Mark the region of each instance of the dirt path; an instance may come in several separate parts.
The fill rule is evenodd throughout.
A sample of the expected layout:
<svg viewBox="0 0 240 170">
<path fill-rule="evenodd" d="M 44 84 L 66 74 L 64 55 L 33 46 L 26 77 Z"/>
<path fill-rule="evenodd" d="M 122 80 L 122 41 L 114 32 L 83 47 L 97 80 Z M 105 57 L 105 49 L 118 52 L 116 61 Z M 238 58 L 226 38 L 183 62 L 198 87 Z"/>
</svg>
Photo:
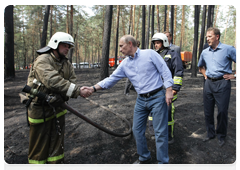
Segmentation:
<svg viewBox="0 0 240 170">
<path fill-rule="evenodd" d="M 204 119 L 202 93 L 203 79 L 200 73 L 197 78 L 190 78 L 190 72 L 185 70 L 182 90 L 178 95 L 178 99 L 175 103 L 176 110 L 175 139 L 175 143 L 169 146 L 169 152 L 170 164 L 231 164 L 235 162 L 236 158 L 236 81 L 232 81 L 232 89 L 229 109 L 228 132 L 225 145 L 221 148 L 218 146 L 217 139 L 204 143 L 202 140 L 206 135 Z M 66 116 L 65 145 L 65 164 L 132 164 L 138 157 L 136 150 L 135 140 L 132 135 L 122 138 L 109 135 L 99 130 L 77 117 L 73 114 L 68 112 Z M 12 164 L 27 164 L 28 143 L 29 131 L 26 122 L 25 107 L 20 102 L 18 94 L 26 83 L 28 70 L 16 71 L 16 79 L 9 79 L 4 81 L 4 158 L 7 163 Z M 92 95 L 90 99 L 124 116 L 132 123 L 134 105 L 136 100 L 137 94 L 133 91 L 127 96 L 122 93 L 125 85 L 125 79 L 121 79 L 111 90 L 100 91 Z M 127 130 L 126 124 L 116 116 L 80 97 L 77 99 L 71 99 L 68 103 L 83 114 L 102 125 L 120 132 Z M 76 71 L 78 79 L 78 83 L 82 85 L 92 85 L 98 82 L 99 78 L 99 69 L 82 69 Z M 153 159 L 153 163 L 156 163 L 155 141 L 151 139 L 147 129 L 146 134 L 148 142 L 148 147 L 152 154 Z"/>
</svg>

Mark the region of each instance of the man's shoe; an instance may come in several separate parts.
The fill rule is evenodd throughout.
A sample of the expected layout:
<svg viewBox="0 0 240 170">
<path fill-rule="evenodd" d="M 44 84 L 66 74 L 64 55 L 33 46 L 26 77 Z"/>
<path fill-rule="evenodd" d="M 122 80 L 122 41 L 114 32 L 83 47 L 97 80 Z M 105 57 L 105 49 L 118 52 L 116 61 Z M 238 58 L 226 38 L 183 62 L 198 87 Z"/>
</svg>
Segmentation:
<svg viewBox="0 0 240 170">
<path fill-rule="evenodd" d="M 215 138 L 215 136 L 213 137 L 206 137 L 204 140 L 203 138 L 203 142 L 205 142 Z"/>
<path fill-rule="evenodd" d="M 223 139 L 219 139 L 218 142 L 220 147 L 221 147 L 225 144 L 225 140 Z"/>
<path fill-rule="evenodd" d="M 161 170 L 169 170 L 168 166 L 169 167 L 168 165 L 167 168 L 163 169 L 158 169 Z"/>
<path fill-rule="evenodd" d="M 139 159 L 132 164 L 150 164 L 152 160 L 152 158 L 149 159 L 145 161 L 140 161 Z"/>
</svg>

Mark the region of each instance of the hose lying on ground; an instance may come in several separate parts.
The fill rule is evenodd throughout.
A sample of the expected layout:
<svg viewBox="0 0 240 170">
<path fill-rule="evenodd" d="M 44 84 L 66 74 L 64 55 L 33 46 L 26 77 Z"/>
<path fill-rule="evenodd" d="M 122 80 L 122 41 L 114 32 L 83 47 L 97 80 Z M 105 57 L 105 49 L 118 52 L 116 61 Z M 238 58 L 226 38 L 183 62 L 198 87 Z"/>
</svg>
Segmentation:
<svg viewBox="0 0 240 170">
<path fill-rule="evenodd" d="M 131 134 L 131 130 L 132 131 L 130 122 L 119 114 L 114 112 L 107 108 L 91 100 L 92 99 L 84 98 L 86 99 L 92 103 L 114 114 L 125 121 L 127 124 L 129 129 L 128 132 L 124 133 L 117 133 L 110 130 L 98 124 L 87 117 L 83 115 L 73 108 L 65 103 L 62 103 L 61 106 L 62 108 L 66 109 L 71 112 L 77 116 L 82 119 L 99 129 L 111 135 L 119 137 L 125 137 Z"/>
</svg>

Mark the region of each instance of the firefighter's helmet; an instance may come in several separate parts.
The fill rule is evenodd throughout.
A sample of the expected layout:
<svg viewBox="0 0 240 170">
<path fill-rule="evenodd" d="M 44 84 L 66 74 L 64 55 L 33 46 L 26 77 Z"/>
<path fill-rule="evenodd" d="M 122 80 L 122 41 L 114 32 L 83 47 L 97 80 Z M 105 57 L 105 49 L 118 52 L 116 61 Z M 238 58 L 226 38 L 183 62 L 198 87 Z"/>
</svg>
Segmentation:
<svg viewBox="0 0 240 170">
<path fill-rule="evenodd" d="M 38 50 L 37 51 L 38 54 L 41 54 L 46 52 L 50 50 L 51 49 L 57 49 L 60 42 L 63 43 L 69 44 L 71 49 L 73 46 L 74 48 L 74 42 L 73 37 L 69 34 L 62 32 L 56 32 L 51 38 L 47 46 L 44 47 Z"/>
<path fill-rule="evenodd" d="M 157 33 L 153 35 L 151 43 L 152 42 L 154 45 L 154 41 L 163 41 L 163 46 L 165 47 L 169 47 L 169 44 L 167 36 L 163 33 Z"/>
</svg>

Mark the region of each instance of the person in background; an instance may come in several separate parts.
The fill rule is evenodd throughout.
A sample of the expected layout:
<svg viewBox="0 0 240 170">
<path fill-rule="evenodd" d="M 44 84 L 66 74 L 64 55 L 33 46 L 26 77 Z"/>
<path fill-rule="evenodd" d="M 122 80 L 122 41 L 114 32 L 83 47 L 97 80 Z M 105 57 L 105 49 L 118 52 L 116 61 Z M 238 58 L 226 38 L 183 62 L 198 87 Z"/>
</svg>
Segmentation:
<svg viewBox="0 0 240 170">
<path fill-rule="evenodd" d="M 172 44 L 172 35 L 169 31 L 165 31 L 164 34 L 167 36 L 169 44 L 170 49 L 174 50 L 177 54 L 178 52 L 180 57 L 181 57 L 180 51 L 180 47 L 176 45 Z"/>
<path fill-rule="evenodd" d="M 202 140 L 205 142 L 215 138 L 217 135 L 219 146 L 221 147 L 224 145 L 227 134 L 228 116 L 228 109 L 231 91 L 231 83 L 230 79 L 235 79 L 237 74 L 233 75 L 232 72 L 232 61 L 236 62 L 236 49 L 232 46 L 220 43 L 220 29 L 212 27 L 208 28 L 206 36 L 209 47 L 202 51 L 198 64 L 199 70 L 202 73 L 206 80 L 204 84 L 204 90 L 203 94 L 204 98 L 204 110 L 207 133 L 206 138 Z M 214 109 L 216 103 L 218 108 L 217 121 L 217 125 L 215 129 L 214 121 Z"/>
<path fill-rule="evenodd" d="M 71 47 L 74 47 L 74 41 L 72 36 L 63 32 L 56 32 L 51 38 L 48 45 L 36 51 L 39 55 L 34 62 L 32 66 L 26 84 L 32 88 L 37 89 L 41 92 L 55 97 L 57 100 L 66 101 L 70 98 L 77 98 L 78 96 L 87 97 L 92 93 L 77 86 L 76 81 L 76 77 L 73 66 L 66 57 Z M 50 105 L 45 101 L 35 97 L 30 104 L 28 108 L 28 120 L 30 125 L 29 140 L 29 145 L 28 160 L 29 164 L 43 164 L 47 163 L 49 164 L 64 163 L 64 142 L 65 120 L 65 115 L 68 111 L 58 106 Z"/>
<path fill-rule="evenodd" d="M 182 62 L 180 58 L 179 53 L 174 50 L 169 48 L 169 42 L 167 36 L 163 33 L 157 33 L 153 35 L 152 39 L 152 43 L 153 43 L 157 53 L 161 55 L 159 56 L 162 57 L 166 63 L 168 67 L 171 72 L 174 83 L 172 87 L 172 91 L 174 98 L 173 96 L 172 104 L 168 106 L 168 137 L 168 143 L 171 144 L 174 142 L 174 126 L 175 108 L 173 104 L 173 102 L 177 100 L 177 93 L 179 92 L 182 85 L 183 69 L 184 71 L 183 67 Z M 154 134 L 153 130 L 151 125 L 153 120 L 152 115 L 149 115 L 149 122 L 150 134 Z"/>
<path fill-rule="evenodd" d="M 108 89 L 112 87 L 121 79 L 127 77 L 132 83 L 135 89 L 138 94 L 135 106 L 133 118 L 133 125 L 132 129 L 136 142 L 139 159 L 133 163 L 138 164 L 151 163 L 151 154 L 147 147 L 147 141 L 145 135 L 145 133 L 148 115 L 151 113 L 153 116 L 153 126 L 155 133 L 157 157 L 158 164 L 169 163 L 168 148 L 168 118 L 167 105 L 171 104 L 173 98 L 172 89 L 173 81 L 171 75 L 171 73 L 163 59 L 159 55 L 158 53 L 151 49 L 141 50 L 137 47 L 137 43 L 133 36 L 129 35 L 126 35 L 120 38 L 119 44 L 120 50 L 127 58 L 123 60 L 114 72 L 108 77 L 91 87 L 84 87 L 91 92 L 89 93 L 102 89 Z M 163 85 L 166 89 L 166 92 L 163 87 Z"/>
</svg>

